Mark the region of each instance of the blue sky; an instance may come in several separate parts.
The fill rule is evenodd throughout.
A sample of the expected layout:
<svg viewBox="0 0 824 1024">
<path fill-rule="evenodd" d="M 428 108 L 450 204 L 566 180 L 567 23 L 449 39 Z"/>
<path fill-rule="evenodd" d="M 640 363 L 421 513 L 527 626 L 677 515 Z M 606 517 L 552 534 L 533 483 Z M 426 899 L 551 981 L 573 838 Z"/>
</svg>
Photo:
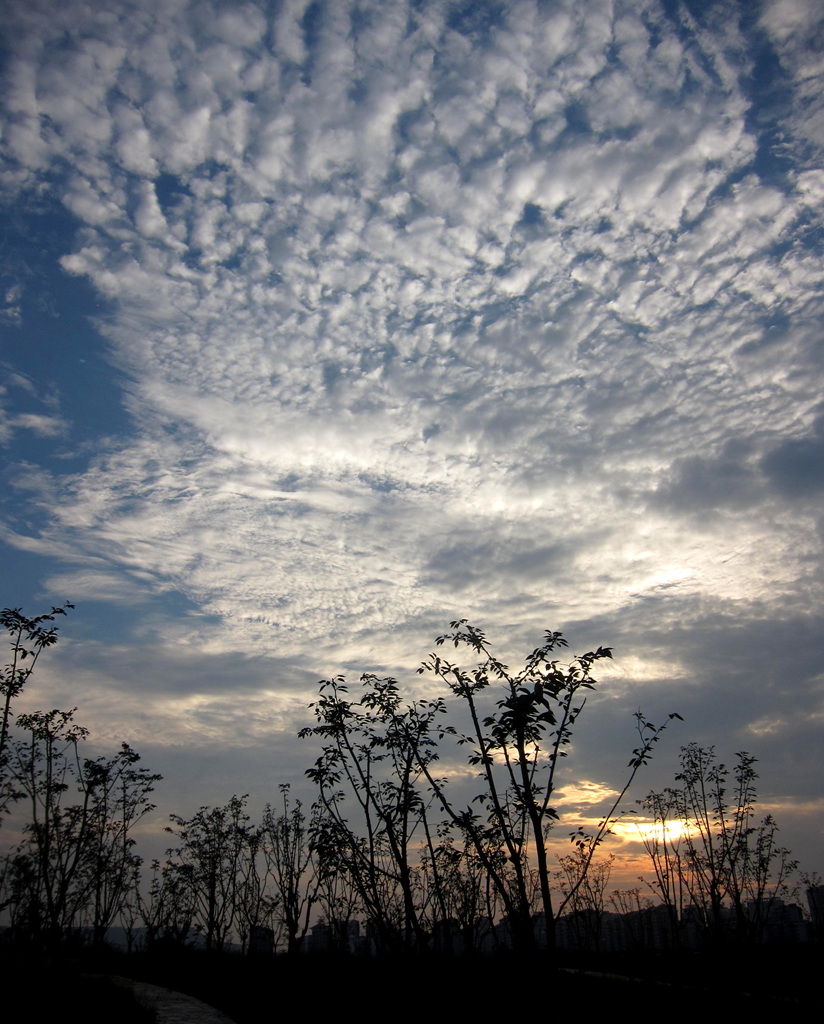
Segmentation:
<svg viewBox="0 0 824 1024">
<path fill-rule="evenodd" d="M 575 650 L 610 644 L 616 653 L 576 751 L 575 778 L 613 785 L 632 745 L 631 711 L 685 715 L 650 783 L 664 784 L 682 742 L 715 743 L 726 758 L 745 748 L 760 758 L 763 797 L 809 869 L 820 868 L 822 699 L 822 259 L 824 18 L 814 0 L 732 2 L 256 3 L 11 1 L 4 12 L 0 152 L 0 278 L 3 603 L 33 613 L 70 599 L 78 606 L 28 699 L 32 706 L 77 705 L 96 742 L 128 739 L 168 780 L 158 794 L 162 810 L 181 813 L 249 790 L 262 802 L 300 774 L 310 754 L 294 740 L 317 679 L 337 672 L 390 671 L 422 686 L 412 671 L 453 617 L 481 624 L 512 662 L 537 645 L 545 628 L 564 630 Z"/>
</svg>

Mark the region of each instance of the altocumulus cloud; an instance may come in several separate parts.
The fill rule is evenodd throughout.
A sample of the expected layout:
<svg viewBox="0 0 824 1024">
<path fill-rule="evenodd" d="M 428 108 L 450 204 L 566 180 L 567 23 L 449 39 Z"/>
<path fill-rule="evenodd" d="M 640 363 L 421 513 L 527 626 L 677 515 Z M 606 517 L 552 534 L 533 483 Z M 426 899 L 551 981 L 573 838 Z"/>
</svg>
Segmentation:
<svg viewBox="0 0 824 1024">
<path fill-rule="evenodd" d="M 178 1 L 86 4 L 11 0 L 4 15 L 2 186 L 10 243 L 23 245 L 46 216 L 62 226 L 49 243 L 0 264 L 4 331 L 20 343 L 40 315 L 59 336 L 76 287 L 97 302 L 96 347 L 76 331 L 71 344 L 103 382 L 89 401 L 100 413 L 79 432 L 79 399 L 59 373 L 10 348 L 4 365 L 17 379 L 0 393 L 0 439 L 8 447 L 2 534 L 17 558 L 49 557 L 45 592 L 134 607 L 126 633 L 180 659 L 184 649 L 213 681 L 234 655 L 255 653 L 244 684 L 258 694 L 272 683 L 302 692 L 309 672 L 409 664 L 447 619 L 466 614 L 515 651 L 559 624 L 584 644 L 616 642 L 648 691 L 670 702 L 660 664 L 690 692 L 699 739 L 756 729 L 777 764 L 784 748 L 762 724 L 783 702 L 820 710 L 821 488 L 821 264 L 824 120 L 821 84 L 822 17 L 815 2 L 713 3 L 601 2 L 220 4 Z M 741 655 L 770 622 L 790 645 L 772 660 Z M 764 672 L 782 673 L 782 657 L 801 661 L 788 694 Z M 617 675 L 619 694 L 631 693 L 633 680 Z M 210 736 L 224 719 L 216 703 Z"/>
</svg>

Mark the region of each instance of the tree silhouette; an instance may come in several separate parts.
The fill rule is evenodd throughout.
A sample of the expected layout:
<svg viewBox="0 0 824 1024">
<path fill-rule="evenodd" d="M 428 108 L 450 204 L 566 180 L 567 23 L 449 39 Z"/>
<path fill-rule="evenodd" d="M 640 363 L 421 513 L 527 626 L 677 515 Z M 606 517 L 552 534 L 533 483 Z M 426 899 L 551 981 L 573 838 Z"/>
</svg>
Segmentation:
<svg viewBox="0 0 824 1024">
<path fill-rule="evenodd" d="M 12 796 L 6 772 L 6 749 L 13 720 L 12 708 L 14 699 L 20 694 L 30 677 L 43 650 L 57 643 L 59 627 L 46 624 L 55 622 L 58 616 L 64 615 L 75 606 L 68 602 L 62 607 L 52 607 L 51 612 L 32 617 L 24 616 L 20 608 L 4 608 L 0 614 L 0 624 L 9 634 L 12 659 L 0 671 L 0 698 L 2 705 L 0 712 L 0 822 Z"/>
<path fill-rule="evenodd" d="M 243 891 L 251 873 L 251 862 L 257 857 L 259 846 L 259 831 L 249 824 L 250 818 L 245 809 L 247 797 L 234 795 L 227 805 L 213 808 L 201 807 L 189 820 L 171 814 L 173 825 L 165 829 L 177 838 L 179 845 L 167 852 L 168 860 L 164 870 L 188 893 L 193 925 L 204 937 L 207 950 L 222 950 L 234 927 L 243 901 Z"/>
<path fill-rule="evenodd" d="M 9 911 L 13 932 L 53 948 L 79 928 L 89 928 L 97 945 L 137 890 L 141 862 L 135 851 L 134 826 L 154 807 L 149 798 L 161 776 L 139 766 L 140 756 L 125 742 L 115 755 L 87 758 L 82 747 L 89 733 L 74 721 L 75 709 L 40 711 L 13 717 L 13 702 L 27 684 L 42 652 L 58 642 L 56 619 L 74 606 L 68 603 L 36 617 L 26 617 L 20 609 L 3 609 L 0 622 L 10 636 L 11 659 L 0 673 L 1 712 L 0 717 L 0 814 L 14 803 L 22 837 L 7 858 L 2 875 L 0 907 Z"/>
<path fill-rule="evenodd" d="M 639 741 L 630 759 L 628 775 L 618 796 L 593 834 L 576 831 L 580 873 L 554 908 L 547 840 L 549 830 L 558 816 L 553 803 L 558 767 L 567 754 L 576 722 L 595 683 L 592 666 L 612 653 L 604 647 L 561 663 L 554 655 L 567 645 L 561 633 L 546 632 L 544 644 L 530 654 L 522 668 L 514 672 L 495 657 L 483 631 L 460 619 L 435 643 L 468 650 L 481 661 L 470 670 L 433 653 L 418 670 L 441 679 L 459 703 L 448 705 L 444 698 L 403 704 L 397 680 L 364 674 L 360 700 L 351 699 L 344 677 L 323 681 L 314 708 L 317 724 L 300 732 L 323 740 L 322 754 L 307 774 L 317 786 L 322 817 L 316 829 L 324 847 L 335 855 L 357 889 L 364 910 L 385 943 L 424 949 L 430 940 L 425 926 L 446 912 L 445 878 L 469 877 L 480 867 L 495 896 L 487 905 L 501 904 L 516 948 L 531 949 L 539 942 L 553 945 L 555 917 L 577 893 L 635 775 L 648 760 L 667 722 L 658 727 L 636 713 Z M 476 771 L 482 787 L 468 807 L 454 801 L 437 765 L 446 736 L 471 750 L 467 761 Z M 438 809 L 444 820 L 433 823 L 442 836 L 460 837 L 467 870 L 449 874 L 444 866 L 457 855 L 433 844 L 432 808 Z M 457 728 L 462 709 L 469 721 L 464 732 Z M 539 940 L 533 918 L 537 908 L 541 916 Z M 348 807 L 357 808 L 360 827 L 352 820 Z M 418 848 L 426 850 L 422 863 L 415 860 Z"/>
<path fill-rule="evenodd" d="M 18 716 L 15 729 L 22 735 L 12 735 L 7 746 L 7 769 L 15 789 L 14 796 L 26 806 L 22 840 L 13 853 L 11 871 L 7 881 L 16 924 L 53 947 L 80 925 L 92 927 L 95 942 L 100 943 L 121 910 L 133 884 L 140 861 L 134 851 L 133 826 L 154 807 L 148 798 L 160 777 L 137 765 L 140 756 L 125 743 L 113 757 L 82 758 L 80 747 L 88 732 L 74 722 L 74 713 L 55 710 Z"/>
<path fill-rule="evenodd" d="M 271 881 L 274 890 L 271 900 L 286 934 L 287 952 L 293 953 L 300 950 L 309 926 L 311 912 L 317 900 L 322 881 L 317 852 L 309 841 L 314 822 L 307 822 L 300 800 L 290 803 L 289 785 L 281 785 L 282 809 L 278 814 L 270 804 L 265 807 L 261 831 L 262 847 L 267 869 L 267 879 Z"/>
<path fill-rule="evenodd" d="M 674 925 L 690 917 L 708 941 L 718 944 L 734 937 L 737 941 L 760 942 L 776 899 L 786 893 L 788 877 L 798 865 L 777 841 L 778 826 L 771 815 L 756 821 L 756 759 L 746 752 L 738 752 L 732 771 L 716 757 L 715 750 L 692 743 L 681 749 L 681 769 L 676 777 L 677 786 L 647 796 L 640 804 L 657 825 L 644 842 L 656 875 L 650 886 L 668 907 Z"/>
</svg>

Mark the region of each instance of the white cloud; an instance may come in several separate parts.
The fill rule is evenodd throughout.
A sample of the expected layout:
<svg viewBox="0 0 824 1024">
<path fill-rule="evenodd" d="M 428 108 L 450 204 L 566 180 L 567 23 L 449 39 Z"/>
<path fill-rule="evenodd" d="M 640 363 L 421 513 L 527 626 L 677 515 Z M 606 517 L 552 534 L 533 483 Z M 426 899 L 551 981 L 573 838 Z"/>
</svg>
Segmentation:
<svg viewBox="0 0 824 1024">
<path fill-rule="evenodd" d="M 58 417 L 35 414 L 28 414 L 22 413 L 8 420 L 8 426 L 12 429 L 18 428 L 31 431 L 42 437 L 52 437 L 58 435 L 64 431 L 67 425 L 63 420 Z"/>
</svg>

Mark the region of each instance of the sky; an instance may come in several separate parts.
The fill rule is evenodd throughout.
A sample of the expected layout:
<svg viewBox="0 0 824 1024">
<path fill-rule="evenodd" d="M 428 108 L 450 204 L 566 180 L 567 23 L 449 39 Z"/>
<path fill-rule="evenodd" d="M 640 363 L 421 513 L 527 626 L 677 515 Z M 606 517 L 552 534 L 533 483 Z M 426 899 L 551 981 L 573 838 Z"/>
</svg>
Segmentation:
<svg viewBox="0 0 824 1024">
<path fill-rule="evenodd" d="M 7 0 L 0 32 L 0 285 L 1 603 L 34 614 L 69 600 L 76 605 L 19 707 L 74 706 L 101 750 L 127 740 L 163 775 L 155 822 L 248 792 L 259 805 L 301 780 L 315 753 L 296 737 L 321 677 L 397 674 L 410 696 L 439 692 L 414 670 L 454 618 L 484 627 L 501 658 L 515 666 L 551 629 L 565 632 L 572 652 L 613 647 L 570 758 L 565 811 L 590 817 L 626 768 L 637 707 L 656 721 L 678 712 L 636 793 L 671 782 L 681 744 L 713 744 L 724 761 L 747 749 L 758 758 L 762 802 L 807 870 L 822 869 L 824 375 L 822 277 L 824 174 L 824 13 L 817 1 L 572 0 L 211 3 L 204 0 Z"/>
</svg>

